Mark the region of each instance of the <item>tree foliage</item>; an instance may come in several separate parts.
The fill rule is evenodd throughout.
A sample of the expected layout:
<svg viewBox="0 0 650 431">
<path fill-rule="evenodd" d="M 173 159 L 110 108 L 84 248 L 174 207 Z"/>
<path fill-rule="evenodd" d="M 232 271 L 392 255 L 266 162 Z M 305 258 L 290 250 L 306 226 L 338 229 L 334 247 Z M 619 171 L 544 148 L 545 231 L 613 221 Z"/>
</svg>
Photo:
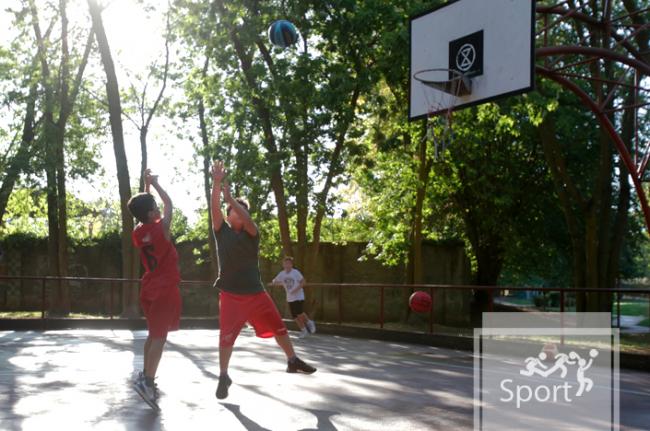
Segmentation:
<svg viewBox="0 0 650 431">
<path fill-rule="evenodd" d="M 443 1 L 315 0 L 288 1 L 176 0 L 169 3 L 168 56 L 146 69 L 149 76 L 132 75 L 132 85 L 112 89 L 111 96 L 126 98 L 125 116 L 133 118 L 146 137 L 148 112 L 155 103 L 172 136 L 192 143 L 198 166 L 202 166 L 207 199 L 209 192 L 208 162 L 216 158 L 226 161 L 235 193 L 247 197 L 262 234 L 262 253 L 270 258 L 283 253 L 295 253 L 300 267 L 306 267 L 321 241 L 368 241 L 367 253 L 390 265 L 405 265 L 408 281 L 416 281 L 422 265 L 418 251 L 423 241 L 464 241 L 477 284 L 587 284 L 595 267 L 579 263 L 589 254 L 609 255 L 608 268 L 623 275 L 637 276 L 646 273 L 647 241 L 620 161 L 592 117 L 572 95 L 556 84 L 540 79 L 533 93 L 455 113 L 453 142 L 439 155 L 422 122 L 408 122 L 408 18 Z M 60 194 L 69 215 L 66 234 L 74 241 L 98 238 L 128 224 L 116 196 L 93 199 L 71 195 L 56 182 L 57 174 L 76 182 L 100 176 L 99 144 L 110 132 L 99 50 L 94 46 L 89 58 L 92 68 L 85 74 L 72 111 L 63 128 L 62 158 L 56 166 L 50 135 L 52 122 L 65 112 L 65 104 L 58 103 L 62 94 L 61 3 L 57 1 L 14 1 L 9 10 L 15 28 L 9 43 L 0 47 L 0 103 L 4 114 L 0 127 L 0 202 L 2 234 L 32 231 L 44 235 L 44 218 L 58 204 L 43 197 L 54 187 Z M 278 18 L 290 19 L 300 31 L 300 43 L 285 50 L 270 45 L 265 34 L 270 23 Z M 76 70 L 82 62 L 90 16 L 70 25 L 68 70 Z M 568 22 L 553 34 L 553 44 L 567 44 L 585 40 L 595 45 L 603 44 L 593 28 Z M 196 227 L 180 216 L 174 220 L 174 238 L 192 240 L 209 238 L 209 212 L 203 212 Z M 630 42 L 641 60 L 647 54 L 648 32 L 643 29 Z M 120 193 L 123 202 L 136 185 L 126 180 L 122 159 Z M 36 6 L 41 25 L 42 47 L 37 46 L 31 4 Z M 615 13 L 640 9 L 636 1 L 616 2 Z M 151 1 L 138 1 L 141 8 L 153 13 L 166 7 Z M 638 29 L 646 22 L 645 14 L 635 14 Z M 646 117 L 639 132 L 647 137 L 649 125 Z M 69 0 L 69 7 L 86 6 L 83 0 Z M 612 117 L 618 127 L 623 127 L 623 116 Z M 39 51 L 50 67 L 47 77 Z M 580 65 L 580 72 L 589 72 L 590 65 Z M 620 257 L 621 271 L 611 261 Z M 607 72 L 616 72 L 616 65 L 608 65 Z M 123 248 L 129 242 L 124 231 Z"/>
</svg>

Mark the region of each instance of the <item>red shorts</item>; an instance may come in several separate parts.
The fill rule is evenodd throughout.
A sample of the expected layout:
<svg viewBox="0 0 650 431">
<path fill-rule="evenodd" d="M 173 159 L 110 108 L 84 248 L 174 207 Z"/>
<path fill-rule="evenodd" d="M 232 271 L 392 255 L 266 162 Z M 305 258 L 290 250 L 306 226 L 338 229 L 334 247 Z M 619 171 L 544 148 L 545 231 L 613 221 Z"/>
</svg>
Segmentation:
<svg viewBox="0 0 650 431">
<path fill-rule="evenodd" d="M 219 319 L 220 329 L 219 346 L 224 347 L 233 346 L 236 339 L 244 324 L 248 322 L 253 326 L 258 337 L 263 338 L 287 334 L 287 329 L 275 305 L 266 291 L 250 295 L 240 295 L 221 291 L 220 296 L 220 314 Z"/>
<path fill-rule="evenodd" d="M 146 287 L 142 288 L 140 294 L 140 303 L 146 319 L 150 338 L 166 338 L 168 331 L 175 331 L 179 329 L 182 302 L 179 288 L 175 282 L 171 286 L 168 281 L 155 283 L 147 283 Z"/>
</svg>

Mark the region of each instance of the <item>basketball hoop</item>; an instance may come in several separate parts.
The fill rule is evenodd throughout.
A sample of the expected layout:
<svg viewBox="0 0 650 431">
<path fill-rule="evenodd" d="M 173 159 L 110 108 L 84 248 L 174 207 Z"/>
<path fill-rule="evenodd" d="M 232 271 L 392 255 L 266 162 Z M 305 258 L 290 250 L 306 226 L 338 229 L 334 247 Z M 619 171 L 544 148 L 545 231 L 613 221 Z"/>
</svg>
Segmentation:
<svg viewBox="0 0 650 431">
<path fill-rule="evenodd" d="M 427 86 L 458 97 L 471 94 L 471 80 L 461 72 L 454 69 L 438 68 L 426 69 L 416 72 L 412 77 Z"/>
<path fill-rule="evenodd" d="M 432 139 L 434 146 L 435 159 L 439 160 L 446 149 L 453 140 L 452 114 L 460 98 L 471 94 L 471 79 L 457 70 L 442 68 L 418 70 L 413 76 L 421 85 L 427 103 L 426 132 L 423 139 Z"/>
</svg>

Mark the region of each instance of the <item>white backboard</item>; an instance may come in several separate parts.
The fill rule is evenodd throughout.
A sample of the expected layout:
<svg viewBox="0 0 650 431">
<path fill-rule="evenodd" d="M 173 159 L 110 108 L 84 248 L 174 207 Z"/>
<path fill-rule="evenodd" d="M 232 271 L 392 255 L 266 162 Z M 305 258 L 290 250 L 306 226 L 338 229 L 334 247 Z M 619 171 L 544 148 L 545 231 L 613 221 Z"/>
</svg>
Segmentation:
<svg viewBox="0 0 650 431">
<path fill-rule="evenodd" d="M 451 0 L 442 6 L 410 18 L 410 90 L 409 119 L 414 120 L 443 111 L 452 106 L 456 109 L 484 103 L 502 97 L 510 96 L 532 90 L 534 86 L 534 54 L 535 0 Z M 471 75 L 471 94 L 457 97 L 451 96 L 426 86 L 413 78 L 413 74 L 426 69 L 454 69 Z"/>
</svg>

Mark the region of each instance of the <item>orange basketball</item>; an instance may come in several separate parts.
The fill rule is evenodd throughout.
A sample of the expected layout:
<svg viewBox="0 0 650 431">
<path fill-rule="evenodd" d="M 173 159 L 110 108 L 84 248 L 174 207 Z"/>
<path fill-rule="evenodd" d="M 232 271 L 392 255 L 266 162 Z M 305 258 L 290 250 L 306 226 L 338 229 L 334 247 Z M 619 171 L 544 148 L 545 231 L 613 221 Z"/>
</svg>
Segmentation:
<svg viewBox="0 0 650 431">
<path fill-rule="evenodd" d="M 410 296 L 409 301 L 409 305 L 412 310 L 419 313 L 425 313 L 430 311 L 432 304 L 432 300 L 431 296 L 427 293 L 423 291 L 416 291 Z"/>
</svg>

